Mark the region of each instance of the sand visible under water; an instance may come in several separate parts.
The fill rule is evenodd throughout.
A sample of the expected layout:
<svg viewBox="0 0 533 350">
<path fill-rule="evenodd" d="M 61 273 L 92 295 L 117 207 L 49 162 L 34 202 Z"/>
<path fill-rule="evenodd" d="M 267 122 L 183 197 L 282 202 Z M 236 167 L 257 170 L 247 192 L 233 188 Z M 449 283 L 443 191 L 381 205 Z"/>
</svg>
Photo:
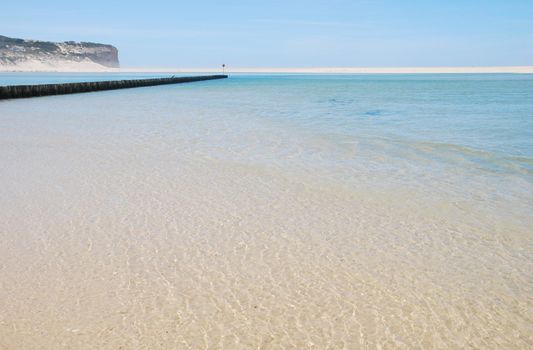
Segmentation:
<svg viewBox="0 0 533 350">
<path fill-rule="evenodd" d="M 232 137 L 232 126 L 208 119 L 201 113 L 163 113 L 159 106 L 121 92 L 70 96 L 4 102 L 0 107 L 0 241 L 0 348 L 5 349 L 396 349 L 525 349 L 533 347 L 532 258 L 531 232 L 524 222 L 498 217 L 490 208 L 477 208 L 467 200 L 457 202 L 402 186 L 377 186 L 370 177 L 352 178 L 350 182 L 340 182 L 318 169 L 279 166 L 221 155 L 239 150 L 206 145 L 206 140 Z M 280 141 L 280 135 L 256 134 L 257 138 Z M 136 114 L 150 116 L 134 122 Z M 243 149 L 249 140 L 241 140 Z"/>
</svg>

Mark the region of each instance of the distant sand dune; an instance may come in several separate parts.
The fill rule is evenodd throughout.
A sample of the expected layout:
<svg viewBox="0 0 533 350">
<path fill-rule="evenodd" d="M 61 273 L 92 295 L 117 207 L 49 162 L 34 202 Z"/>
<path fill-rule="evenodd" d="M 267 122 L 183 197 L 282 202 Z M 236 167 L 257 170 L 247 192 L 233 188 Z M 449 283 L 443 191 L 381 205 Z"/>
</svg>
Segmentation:
<svg viewBox="0 0 533 350">
<path fill-rule="evenodd" d="M 14 65 L 0 65 L 0 72 L 104 72 L 114 70 L 89 60 L 83 61 L 82 62 L 53 60 L 45 62 L 37 60 L 29 60 L 23 63 Z"/>
<path fill-rule="evenodd" d="M 225 70 L 230 73 L 295 73 L 318 74 L 385 74 L 420 73 L 533 73 L 533 66 L 502 66 L 500 67 L 328 67 L 294 68 L 255 68 L 231 67 Z M 185 72 L 197 72 L 220 71 L 220 68 L 215 69 L 211 68 L 200 68 L 166 69 L 160 68 L 155 70 L 160 71 Z M 153 71 L 155 69 L 130 68 L 126 68 L 121 71 Z"/>
</svg>

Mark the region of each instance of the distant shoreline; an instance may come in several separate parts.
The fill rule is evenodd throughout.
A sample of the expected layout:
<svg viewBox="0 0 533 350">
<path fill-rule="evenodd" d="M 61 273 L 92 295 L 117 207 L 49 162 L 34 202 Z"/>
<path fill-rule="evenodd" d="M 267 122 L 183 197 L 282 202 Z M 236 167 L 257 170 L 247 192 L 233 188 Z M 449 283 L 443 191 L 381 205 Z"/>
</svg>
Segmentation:
<svg viewBox="0 0 533 350">
<path fill-rule="evenodd" d="M 230 67 L 226 69 L 226 73 L 261 73 L 265 74 L 276 73 L 311 74 L 453 74 L 468 73 L 472 74 L 479 73 L 503 73 L 526 74 L 533 74 L 533 66 L 502 66 L 500 67 L 377 67 L 373 68 L 369 67 L 326 67 L 304 68 L 272 68 L 250 67 Z M 97 65 L 82 65 L 78 67 L 71 65 L 67 67 L 53 67 L 46 69 L 31 67 L 12 67 L 0 66 L 0 72 L 37 72 L 92 73 L 155 73 L 159 72 L 172 73 L 198 73 L 221 72 L 221 68 L 161 68 L 109 68 Z"/>
<path fill-rule="evenodd" d="M 524 73 L 533 74 L 533 66 L 508 66 L 506 67 L 378 67 L 374 68 L 370 67 L 327 67 L 305 68 L 261 68 L 253 67 L 249 68 L 231 67 L 226 70 L 229 73 L 289 73 L 312 74 L 398 74 L 421 73 L 431 74 L 438 73 Z M 215 71 L 220 71 L 220 69 L 206 68 L 162 69 L 164 68 L 154 69 L 146 69 L 124 68 L 119 71 L 128 72 L 150 72 L 161 71 L 191 73 L 195 73 Z"/>
</svg>

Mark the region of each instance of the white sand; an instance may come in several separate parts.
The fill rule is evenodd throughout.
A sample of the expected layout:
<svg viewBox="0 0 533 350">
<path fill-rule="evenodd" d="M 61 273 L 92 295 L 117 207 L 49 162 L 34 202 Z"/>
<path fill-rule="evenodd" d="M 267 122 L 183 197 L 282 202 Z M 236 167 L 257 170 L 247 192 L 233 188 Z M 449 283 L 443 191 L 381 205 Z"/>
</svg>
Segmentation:
<svg viewBox="0 0 533 350">
<path fill-rule="evenodd" d="M 22 64 L 12 65 L 0 65 L 0 72 L 104 72 L 113 70 L 109 68 L 96 63 L 89 60 L 81 62 L 67 61 L 49 61 L 45 62 L 37 60 L 28 60 Z"/>
<path fill-rule="evenodd" d="M 322 67 L 300 68 L 237 67 L 230 67 L 226 69 L 226 73 L 302 73 L 309 74 L 396 74 L 419 73 L 529 73 L 533 73 L 533 66 L 504 66 L 482 67 L 477 67 Z M 72 62 L 63 62 L 57 61 L 48 63 L 28 61 L 28 63 L 22 65 L 10 66 L 0 65 L 0 72 L 13 72 L 17 71 L 26 72 L 107 72 L 125 73 L 148 72 L 191 73 L 216 72 L 222 73 L 221 67 L 214 68 L 212 67 L 194 68 L 167 68 L 163 67 L 151 68 L 134 67 L 126 68 L 110 68 L 91 62 L 84 62 L 80 63 Z"/>
<path fill-rule="evenodd" d="M 418 73 L 533 73 L 533 66 L 502 66 L 498 67 L 331 67 L 291 68 L 276 68 L 254 67 L 230 67 L 226 69 L 226 73 L 294 73 L 317 74 L 395 74 Z M 184 68 L 180 69 L 166 68 L 122 68 L 121 71 L 130 72 L 150 72 L 150 71 L 190 73 L 197 72 L 221 72 L 221 68 Z"/>
</svg>

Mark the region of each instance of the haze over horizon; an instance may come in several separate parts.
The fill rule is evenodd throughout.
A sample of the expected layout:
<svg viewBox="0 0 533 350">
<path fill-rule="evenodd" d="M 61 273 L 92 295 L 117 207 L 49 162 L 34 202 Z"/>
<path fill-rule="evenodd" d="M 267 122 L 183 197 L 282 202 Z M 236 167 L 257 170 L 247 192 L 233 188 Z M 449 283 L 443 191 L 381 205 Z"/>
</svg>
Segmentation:
<svg viewBox="0 0 533 350">
<path fill-rule="evenodd" d="M 407 4 L 389 0 L 373 1 L 322 0 L 285 2 L 276 0 L 265 3 L 234 0 L 219 2 L 211 0 L 192 3 L 161 1 L 147 3 L 136 1 L 105 2 L 101 0 L 77 4 L 74 9 L 68 1 L 4 3 L 0 15 L 0 34 L 17 38 L 57 41 L 88 41 L 112 44 L 119 48 L 122 67 L 215 67 L 224 62 L 233 67 L 392 67 L 469 66 L 520 66 L 533 64 L 533 2 L 521 0 L 483 2 L 483 6 L 458 0 L 446 1 L 411 1 Z"/>
</svg>

